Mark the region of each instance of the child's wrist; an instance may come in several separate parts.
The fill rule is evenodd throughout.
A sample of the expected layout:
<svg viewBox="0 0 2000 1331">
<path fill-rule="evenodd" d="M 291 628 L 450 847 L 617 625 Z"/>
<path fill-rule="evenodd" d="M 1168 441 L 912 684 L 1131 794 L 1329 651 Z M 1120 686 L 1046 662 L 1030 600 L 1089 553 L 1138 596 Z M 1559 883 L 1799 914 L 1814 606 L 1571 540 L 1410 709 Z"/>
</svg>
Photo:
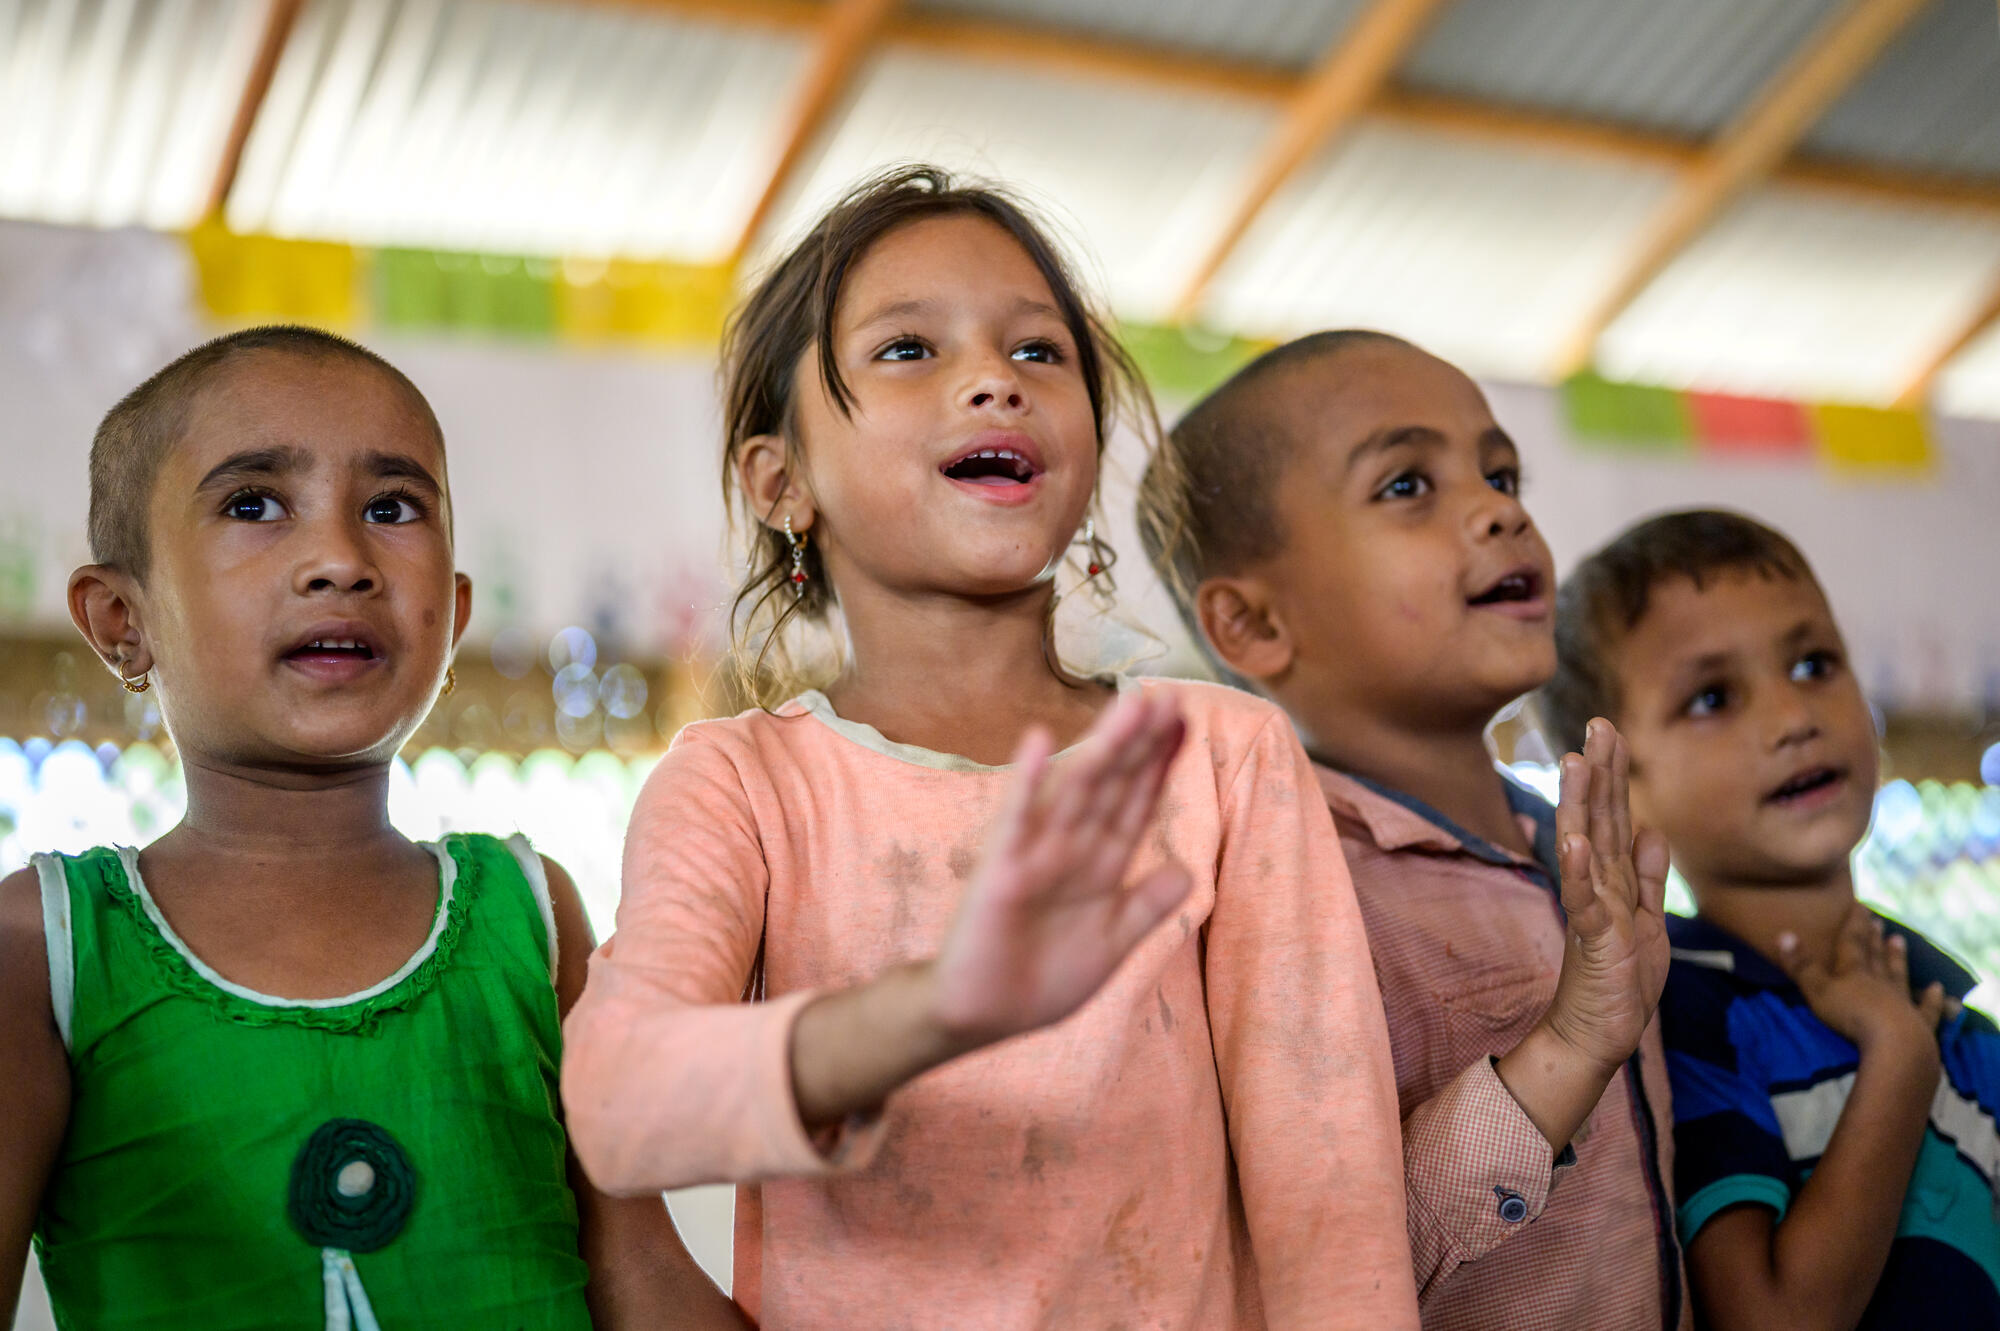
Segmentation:
<svg viewBox="0 0 2000 1331">
<path fill-rule="evenodd" d="M 1578 1069 L 1608 1080 L 1630 1055 L 1630 1050 L 1614 1055 L 1593 1047 L 1603 1042 L 1587 1040 L 1579 1033 L 1578 1024 L 1565 1010 L 1561 994 L 1523 1040 L 1524 1044 L 1537 1038 Z"/>
<path fill-rule="evenodd" d="M 913 1019 L 913 1038 L 930 1066 L 935 1066 L 995 1042 L 997 1037 L 979 1024 L 969 1021 L 942 998 L 938 981 L 938 961 L 933 960 L 909 964 L 895 972 L 899 985 L 907 986 Z"/>
<path fill-rule="evenodd" d="M 1862 1056 L 1877 1060 L 1892 1058 L 1913 1066 L 1938 1064 L 1940 1056 L 1934 1032 L 1926 1028 L 1919 1014 L 1913 1009 L 1907 1013 L 1883 1017 L 1861 1024 L 1852 1041 Z"/>
</svg>

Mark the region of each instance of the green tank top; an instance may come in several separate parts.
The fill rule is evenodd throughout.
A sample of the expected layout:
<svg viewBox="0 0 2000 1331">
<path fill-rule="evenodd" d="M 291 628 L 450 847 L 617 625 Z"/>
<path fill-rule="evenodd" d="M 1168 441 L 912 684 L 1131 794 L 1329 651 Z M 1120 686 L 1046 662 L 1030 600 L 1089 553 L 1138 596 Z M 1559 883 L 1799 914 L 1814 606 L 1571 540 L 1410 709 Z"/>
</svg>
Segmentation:
<svg viewBox="0 0 2000 1331">
<path fill-rule="evenodd" d="M 67 1134 L 34 1237 L 57 1322 L 66 1331 L 309 1328 L 589 1331 L 575 1200 L 566 1180 L 566 1138 L 557 1116 L 560 1038 L 547 893 L 539 861 L 523 842 L 456 834 L 430 847 L 440 863 L 439 909 L 427 942 L 397 973 L 358 995 L 316 1002 L 272 998 L 229 983 L 187 950 L 145 889 L 133 850 L 99 848 L 77 857 L 38 856 L 55 1017 L 69 1053 L 73 1093 Z"/>
</svg>

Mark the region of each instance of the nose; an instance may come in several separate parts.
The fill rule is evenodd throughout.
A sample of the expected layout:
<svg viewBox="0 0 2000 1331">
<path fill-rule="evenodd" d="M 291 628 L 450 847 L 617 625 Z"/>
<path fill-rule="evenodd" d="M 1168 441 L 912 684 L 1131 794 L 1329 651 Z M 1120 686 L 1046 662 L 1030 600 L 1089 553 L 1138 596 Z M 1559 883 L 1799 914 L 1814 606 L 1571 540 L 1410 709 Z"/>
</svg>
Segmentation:
<svg viewBox="0 0 2000 1331">
<path fill-rule="evenodd" d="M 997 409 L 1008 412 L 1021 412 L 1027 408 L 1027 402 L 1014 360 L 1004 355 L 989 353 L 980 356 L 971 367 L 960 396 L 963 403 L 968 409 Z"/>
<path fill-rule="evenodd" d="M 1821 729 L 1812 700 L 1788 678 L 1782 683 L 1766 690 L 1766 709 L 1765 726 L 1774 751 L 1797 746 L 1819 737 Z"/>
<path fill-rule="evenodd" d="M 372 595 L 382 590 L 383 578 L 366 538 L 365 525 L 357 519 L 347 520 L 330 518 L 310 525 L 305 532 L 307 549 L 295 571 L 294 590 L 303 595 L 334 594 Z"/>
<path fill-rule="evenodd" d="M 1521 535 L 1532 525 L 1532 520 L 1517 496 L 1497 490 L 1482 482 L 1477 496 L 1467 509 L 1468 532 L 1476 539 L 1483 540 Z"/>
</svg>

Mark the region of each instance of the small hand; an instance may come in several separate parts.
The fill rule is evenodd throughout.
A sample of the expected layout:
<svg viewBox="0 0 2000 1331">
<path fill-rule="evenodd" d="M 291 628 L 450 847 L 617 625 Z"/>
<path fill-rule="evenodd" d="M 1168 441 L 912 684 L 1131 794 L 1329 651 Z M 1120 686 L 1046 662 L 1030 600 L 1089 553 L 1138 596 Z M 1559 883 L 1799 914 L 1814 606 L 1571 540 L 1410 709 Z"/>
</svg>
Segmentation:
<svg viewBox="0 0 2000 1331">
<path fill-rule="evenodd" d="M 1050 737 L 1038 728 L 1026 735 L 1014 759 L 1019 773 L 985 855 L 930 972 L 931 1008 L 938 1027 L 969 1049 L 1058 1021 L 1092 996 L 1143 937 L 1183 900 L 1192 884 L 1184 867 L 1169 862 L 1128 888 L 1123 881 L 1186 729 L 1173 699 L 1140 697 L 1115 700 L 1074 754 L 1052 770 Z"/>
<path fill-rule="evenodd" d="M 1781 966 L 1801 991 L 1816 1016 L 1863 1051 L 1889 1041 L 1935 1051 L 1934 1034 L 1948 1002 L 1941 985 L 1934 982 L 1915 1000 L 1909 990 L 1907 947 L 1902 936 L 1886 936 L 1880 919 L 1858 902 L 1852 906 L 1836 937 L 1831 958 L 1825 961 L 1802 957 L 1797 935 L 1787 932 L 1777 938 Z"/>
<path fill-rule="evenodd" d="M 1666 844 L 1657 832 L 1646 830 L 1634 836 L 1629 811 L 1629 754 L 1621 736 L 1607 720 L 1591 720 L 1583 754 L 1563 757 L 1557 819 L 1561 893 L 1569 930 L 1556 995 L 1542 1021 L 1575 1052 L 1609 1070 L 1631 1056 L 1658 1004 L 1668 969 L 1670 949 L 1665 927 L 1664 896 L 1669 862 Z"/>
</svg>

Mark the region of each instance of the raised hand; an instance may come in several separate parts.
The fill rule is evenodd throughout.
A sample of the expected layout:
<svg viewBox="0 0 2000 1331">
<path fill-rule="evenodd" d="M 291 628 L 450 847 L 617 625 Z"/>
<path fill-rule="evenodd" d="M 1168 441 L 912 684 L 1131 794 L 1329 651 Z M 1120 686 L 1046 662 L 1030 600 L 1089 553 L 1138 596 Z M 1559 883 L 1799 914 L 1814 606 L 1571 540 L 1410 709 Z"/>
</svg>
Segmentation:
<svg viewBox="0 0 2000 1331">
<path fill-rule="evenodd" d="M 1557 820 L 1561 897 L 1568 921 L 1565 955 L 1556 994 L 1543 1023 L 1576 1053 L 1608 1070 L 1632 1055 L 1659 1002 L 1669 966 L 1670 948 L 1665 927 L 1664 898 L 1669 859 L 1665 840 L 1653 830 L 1633 834 L 1628 799 L 1629 754 L 1622 737 L 1607 720 L 1591 720 L 1583 753 L 1563 757 Z"/>
<path fill-rule="evenodd" d="M 1123 881 L 1186 729 L 1174 701 L 1142 694 L 1114 701 L 1073 755 L 1051 766 L 1051 739 L 1039 728 L 1025 737 L 1016 755 L 1016 783 L 930 975 L 933 1016 L 942 1028 L 971 1047 L 1059 1021 L 1092 996 L 1143 937 L 1183 900 L 1190 887 L 1190 876 L 1178 863 L 1161 866 L 1128 888 Z"/>
<path fill-rule="evenodd" d="M 1857 901 L 1851 908 L 1835 940 L 1831 957 L 1825 960 L 1804 958 L 1796 935 L 1788 932 L 1778 938 L 1780 963 L 1820 1020 L 1864 1051 L 1888 1039 L 1934 1047 L 1933 1035 L 1948 1003 L 1941 984 L 1933 983 L 1915 1000 L 1909 990 L 1907 947 L 1901 936 L 1886 936 L 1881 920 Z"/>
</svg>

